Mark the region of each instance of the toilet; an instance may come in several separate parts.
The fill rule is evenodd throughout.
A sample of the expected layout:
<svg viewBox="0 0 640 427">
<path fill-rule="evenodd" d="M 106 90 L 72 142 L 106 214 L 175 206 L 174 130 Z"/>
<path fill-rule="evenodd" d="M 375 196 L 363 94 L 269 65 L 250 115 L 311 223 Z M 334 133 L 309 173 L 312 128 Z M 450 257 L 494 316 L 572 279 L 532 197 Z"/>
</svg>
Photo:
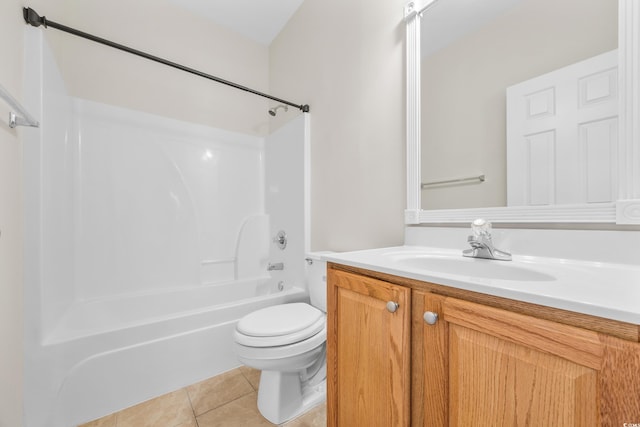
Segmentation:
<svg viewBox="0 0 640 427">
<path fill-rule="evenodd" d="M 326 396 L 326 262 L 320 260 L 319 256 L 312 256 L 308 270 L 308 284 L 311 304 L 303 303 L 291 303 L 272 306 L 261 309 L 244 316 L 238 323 L 234 332 L 235 350 L 240 363 L 262 371 L 258 392 L 258 409 L 267 420 L 275 424 L 280 424 L 301 414 L 325 400 Z"/>
</svg>

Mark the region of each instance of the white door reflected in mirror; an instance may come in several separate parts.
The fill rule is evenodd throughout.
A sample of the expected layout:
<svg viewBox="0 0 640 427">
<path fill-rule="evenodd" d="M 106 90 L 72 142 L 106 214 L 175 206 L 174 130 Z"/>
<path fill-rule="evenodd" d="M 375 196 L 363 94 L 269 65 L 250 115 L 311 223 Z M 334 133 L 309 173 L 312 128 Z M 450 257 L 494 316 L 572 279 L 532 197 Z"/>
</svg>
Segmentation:
<svg viewBox="0 0 640 427">
<path fill-rule="evenodd" d="M 507 88 L 507 206 L 530 206 L 566 204 L 612 202 L 617 198 L 617 132 L 618 128 L 617 51 L 613 50 Z"/>
</svg>

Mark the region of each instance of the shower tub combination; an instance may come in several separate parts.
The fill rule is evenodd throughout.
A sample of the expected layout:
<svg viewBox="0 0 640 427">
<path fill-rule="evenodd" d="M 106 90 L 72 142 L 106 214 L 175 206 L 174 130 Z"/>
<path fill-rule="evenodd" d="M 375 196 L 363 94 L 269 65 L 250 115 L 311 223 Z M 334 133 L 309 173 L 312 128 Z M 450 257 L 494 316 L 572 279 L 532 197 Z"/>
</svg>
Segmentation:
<svg viewBox="0 0 640 427">
<path fill-rule="evenodd" d="M 304 181 L 304 148 L 308 143 L 305 118 L 296 119 L 273 139 L 246 135 L 69 97 L 52 52 L 38 29 L 25 29 L 27 51 L 25 102 L 41 121 L 41 128 L 24 130 L 25 251 L 25 410 L 27 427 L 67 427 L 77 425 L 240 366 L 233 352 L 232 332 L 239 318 L 257 309 L 276 304 L 309 300 L 305 282 L 304 212 L 286 207 L 304 206 L 303 189 L 286 189 Z M 269 237 L 284 226 L 290 236 L 286 251 L 280 251 Z M 270 169 L 268 158 L 296 165 L 292 177 L 281 163 Z M 285 262 L 285 271 L 267 272 L 267 262 Z M 279 189 L 270 195 L 264 188 Z"/>
</svg>

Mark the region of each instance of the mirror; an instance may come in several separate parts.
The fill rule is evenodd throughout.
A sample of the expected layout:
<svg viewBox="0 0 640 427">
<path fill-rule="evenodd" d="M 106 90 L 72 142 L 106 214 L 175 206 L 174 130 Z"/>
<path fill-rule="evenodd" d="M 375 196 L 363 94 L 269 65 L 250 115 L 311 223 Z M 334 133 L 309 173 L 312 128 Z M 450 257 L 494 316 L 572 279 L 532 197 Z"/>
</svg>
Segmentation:
<svg viewBox="0 0 640 427">
<path fill-rule="evenodd" d="M 423 0 L 409 3 L 405 9 L 407 27 L 408 173 L 406 223 L 466 222 L 483 215 L 497 222 L 583 222 L 640 223 L 640 207 L 638 203 L 638 183 L 626 184 L 631 170 L 623 158 L 624 147 L 638 147 L 637 137 L 619 132 L 631 116 L 626 97 L 638 98 L 638 89 L 628 95 L 623 94 L 625 82 L 634 71 L 629 56 L 637 57 L 638 46 L 632 35 L 638 20 L 630 0 L 611 1 L 591 0 Z M 621 66 L 619 79 L 613 74 L 607 78 L 615 109 L 620 111 L 620 119 L 608 122 L 611 149 L 607 151 L 611 166 L 605 173 L 611 182 L 604 185 L 597 179 L 606 194 L 580 200 L 571 199 L 579 190 L 551 188 L 552 198 L 530 196 L 524 203 L 513 198 L 514 176 L 522 166 L 513 161 L 514 154 L 507 155 L 507 89 L 539 78 L 610 51 L 608 57 Z M 522 104 L 530 113 L 540 106 L 539 99 L 531 97 L 525 87 Z M 534 156 L 548 156 L 549 151 L 557 151 L 555 141 L 534 147 L 547 147 L 546 151 L 529 147 Z M 551 162 L 561 180 L 569 181 L 564 165 L 554 158 Z M 548 183 L 533 181 L 525 188 L 549 187 Z M 530 173 L 531 179 L 545 178 L 547 173 Z M 564 193 L 568 196 L 556 203 L 556 193 Z M 569 153 L 568 160 L 587 156 Z M 509 111 L 516 104 L 510 94 Z M 566 134 L 556 130 L 558 141 Z M 599 151 L 587 152 L 593 159 Z M 512 190 L 507 191 L 507 174 Z M 618 16 L 624 25 L 618 28 Z"/>
</svg>

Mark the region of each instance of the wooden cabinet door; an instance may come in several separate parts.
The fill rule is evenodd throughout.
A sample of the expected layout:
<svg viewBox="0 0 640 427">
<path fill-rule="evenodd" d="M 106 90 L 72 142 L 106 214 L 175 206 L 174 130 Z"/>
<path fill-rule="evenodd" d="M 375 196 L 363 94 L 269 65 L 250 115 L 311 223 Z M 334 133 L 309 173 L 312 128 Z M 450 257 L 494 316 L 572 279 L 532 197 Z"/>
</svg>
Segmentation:
<svg viewBox="0 0 640 427">
<path fill-rule="evenodd" d="M 481 425 L 502 426 L 600 426 L 600 409 L 598 391 L 599 371 L 602 365 L 604 349 L 598 333 L 464 301 L 447 298 L 443 304 L 443 313 L 449 328 L 449 421 L 451 426 Z"/>
<path fill-rule="evenodd" d="M 414 291 L 412 297 L 412 427 L 436 427 L 473 425 L 494 426 L 602 426 L 632 425 L 640 422 L 640 344 L 591 331 L 529 316 L 426 292 Z M 432 325 L 426 323 L 422 314 L 429 311 L 439 314 L 437 322 Z"/>
<path fill-rule="evenodd" d="M 415 427 L 446 427 L 448 423 L 448 402 L 449 398 L 448 387 L 448 323 L 442 319 L 443 305 L 446 297 L 426 292 L 413 291 L 412 298 L 412 352 L 411 425 Z M 424 318 L 424 312 L 436 313 L 439 317 L 434 324 L 427 323 Z"/>
<path fill-rule="evenodd" d="M 327 356 L 327 423 L 329 427 L 401 427 L 409 425 L 410 373 L 410 289 L 374 279 L 328 268 Z M 399 304 L 394 312 L 388 310 L 387 305 L 390 301 Z"/>
</svg>

